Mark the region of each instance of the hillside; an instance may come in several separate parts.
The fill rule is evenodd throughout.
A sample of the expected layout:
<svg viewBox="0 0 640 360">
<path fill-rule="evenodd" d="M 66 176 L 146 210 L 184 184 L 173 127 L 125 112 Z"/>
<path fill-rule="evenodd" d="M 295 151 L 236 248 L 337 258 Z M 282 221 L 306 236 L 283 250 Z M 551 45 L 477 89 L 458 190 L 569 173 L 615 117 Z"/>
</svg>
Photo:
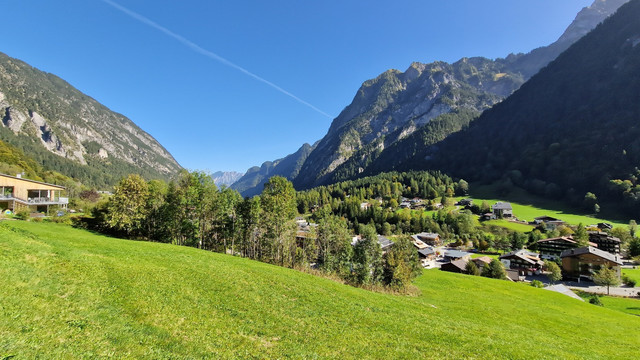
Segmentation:
<svg viewBox="0 0 640 360">
<path fill-rule="evenodd" d="M 55 224 L 3 221 L 0 225 L 0 346 L 0 357 L 33 358 L 44 355 L 53 358 L 94 358 L 111 356 L 129 358 L 497 358 L 524 359 L 563 358 L 568 359 L 635 358 L 640 318 L 610 309 L 593 306 L 556 293 L 504 281 L 427 270 L 415 283 L 423 294 L 413 297 L 374 293 L 295 271 L 266 264 L 190 248 L 163 244 L 118 240 Z"/>
<path fill-rule="evenodd" d="M 640 131 L 638 124 L 640 111 L 640 0 L 634 0 L 621 7 L 617 13 L 575 44 L 506 100 L 485 113 L 466 130 L 452 136 L 441 144 L 422 149 L 406 162 L 412 165 L 441 169 L 470 180 L 493 181 L 502 179 L 503 183 L 521 186 L 532 192 L 554 198 L 564 198 L 580 204 L 588 191 L 594 193 L 599 200 L 607 202 L 619 209 L 624 207 L 631 216 L 639 216 L 640 190 L 636 187 L 640 162 Z"/>
<path fill-rule="evenodd" d="M 55 75 L 40 71 L 21 61 L 0 53 L 0 139 L 21 149 L 48 170 L 55 170 L 94 186 L 105 186 L 114 184 L 121 177 L 129 173 L 140 173 L 151 178 L 169 178 L 182 168 L 157 141 L 127 118 L 108 109 Z"/>
</svg>

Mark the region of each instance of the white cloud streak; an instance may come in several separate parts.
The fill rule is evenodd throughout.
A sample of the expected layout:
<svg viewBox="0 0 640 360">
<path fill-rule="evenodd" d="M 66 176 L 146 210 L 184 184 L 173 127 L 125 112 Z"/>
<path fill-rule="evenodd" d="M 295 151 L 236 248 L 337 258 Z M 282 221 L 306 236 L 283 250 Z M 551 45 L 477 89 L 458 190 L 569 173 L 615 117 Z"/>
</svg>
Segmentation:
<svg viewBox="0 0 640 360">
<path fill-rule="evenodd" d="M 137 13 L 121 5 L 110 0 L 100 0 L 134 19 L 150 27 L 155 29 L 176 40 L 195 52 L 205 56 L 222 64 L 230 67 L 254 79 L 267 85 L 285 95 L 310 108 L 328 118 L 332 119 L 333 117 L 315 106 L 273 83 L 226 59 L 213 52 L 209 51 L 180 35 Z"/>
</svg>

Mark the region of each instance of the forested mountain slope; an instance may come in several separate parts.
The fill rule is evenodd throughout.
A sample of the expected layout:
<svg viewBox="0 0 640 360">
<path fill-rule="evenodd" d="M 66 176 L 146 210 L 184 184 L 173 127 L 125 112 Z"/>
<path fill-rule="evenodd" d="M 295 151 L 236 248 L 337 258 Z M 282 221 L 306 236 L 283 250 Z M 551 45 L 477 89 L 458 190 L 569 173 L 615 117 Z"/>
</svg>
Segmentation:
<svg viewBox="0 0 640 360">
<path fill-rule="evenodd" d="M 121 177 L 129 173 L 140 173 L 151 178 L 167 178 L 178 172 L 181 167 L 175 160 L 155 139 L 138 127 L 129 119 L 108 109 L 55 75 L 40 71 L 21 61 L 0 53 L 0 139 L 20 148 L 48 170 L 55 170 L 76 178 L 88 184 L 103 186 L 114 184 Z"/>
<path fill-rule="evenodd" d="M 640 189 L 638 182 L 640 162 L 640 0 L 632 0 L 597 28 L 575 44 L 503 102 L 487 111 L 466 130 L 449 137 L 441 144 L 417 150 L 405 165 L 409 167 L 442 169 L 466 179 L 493 181 L 502 178 L 504 182 L 522 186 L 533 192 L 553 197 L 566 196 L 575 201 L 581 201 L 587 191 L 595 193 L 597 197 L 617 202 L 619 206 L 624 206 L 636 216 L 640 215 L 639 204 Z"/>
</svg>

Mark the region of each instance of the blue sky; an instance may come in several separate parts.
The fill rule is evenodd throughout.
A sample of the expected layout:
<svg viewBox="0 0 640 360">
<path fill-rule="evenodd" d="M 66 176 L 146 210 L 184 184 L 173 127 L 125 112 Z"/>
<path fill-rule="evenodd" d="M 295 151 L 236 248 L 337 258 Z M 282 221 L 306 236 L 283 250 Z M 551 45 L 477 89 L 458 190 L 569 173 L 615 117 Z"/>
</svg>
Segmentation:
<svg viewBox="0 0 640 360">
<path fill-rule="evenodd" d="M 292 153 L 305 142 L 312 143 L 324 136 L 333 118 L 350 103 L 361 83 L 391 68 L 404 71 L 412 62 L 455 61 L 462 57 L 483 56 L 490 58 L 503 57 L 512 52 L 526 52 L 555 41 L 583 7 L 590 5 L 593 0 L 469 0 L 323 1 L 277 0 L 266 1 L 162 0 L 110 0 L 149 19 L 165 29 L 277 86 L 312 106 L 304 104 L 263 82 L 200 52 L 162 31 L 131 17 L 102 0 L 0 0 L 3 18 L 0 51 L 60 77 L 113 110 L 126 115 L 168 149 L 180 164 L 189 169 L 245 171 L 251 166 Z"/>
</svg>

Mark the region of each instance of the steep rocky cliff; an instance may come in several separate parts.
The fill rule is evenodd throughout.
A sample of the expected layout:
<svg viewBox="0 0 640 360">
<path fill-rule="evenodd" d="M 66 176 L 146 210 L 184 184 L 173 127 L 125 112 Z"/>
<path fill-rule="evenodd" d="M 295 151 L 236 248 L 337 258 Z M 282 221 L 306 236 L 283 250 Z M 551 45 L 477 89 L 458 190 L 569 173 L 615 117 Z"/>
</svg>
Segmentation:
<svg viewBox="0 0 640 360">
<path fill-rule="evenodd" d="M 122 115 L 115 113 L 54 75 L 40 71 L 21 61 L 0 53 L 0 138 L 19 147 L 47 167 L 64 172 L 86 182 L 102 185 L 115 182 L 119 176 L 131 172 L 139 172 L 149 177 L 168 178 L 179 170 L 180 166 L 171 155 L 151 136 Z M 54 168 L 61 166 L 65 169 Z"/>
</svg>

